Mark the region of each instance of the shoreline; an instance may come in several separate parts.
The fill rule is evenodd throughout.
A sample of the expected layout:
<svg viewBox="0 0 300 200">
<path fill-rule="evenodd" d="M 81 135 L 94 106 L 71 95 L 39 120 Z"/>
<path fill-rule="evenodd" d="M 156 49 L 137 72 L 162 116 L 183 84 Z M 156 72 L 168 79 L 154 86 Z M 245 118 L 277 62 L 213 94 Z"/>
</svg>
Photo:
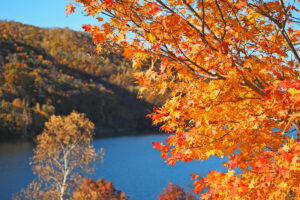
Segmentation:
<svg viewBox="0 0 300 200">
<path fill-rule="evenodd" d="M 155 128 L 152 130 L 138 130 L 122 129 L 116 130 L 110 129 L 100 130 L 96 130 L 93 139 L 107 138 L 124 137 L 144 136 L 157 135 L 162 135 L 167 133 L 160 132 L 157 128 L 156 130 Z M 30 135 L 26 137 L 21 137 L 23 136 L 17 137 L 18 136 L 10 137 L 1 137 L 0 140 L 0 144 L 5 142 L 12 141 L 24 141 L 35 142 L 35 138 L 38 134 L 34 135 Z"/>
</svg>

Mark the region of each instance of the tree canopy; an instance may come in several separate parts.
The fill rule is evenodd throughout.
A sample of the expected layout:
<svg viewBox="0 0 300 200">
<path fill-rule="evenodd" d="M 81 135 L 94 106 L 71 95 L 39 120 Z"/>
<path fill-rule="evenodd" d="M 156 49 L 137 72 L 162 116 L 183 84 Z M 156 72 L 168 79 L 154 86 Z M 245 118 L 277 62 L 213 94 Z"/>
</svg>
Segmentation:
<svg viewBox="0 0 300 200">
<path fill-rule="evenodd" d="M 159 194 L 157 199 L 160 200 L 195 200 L 196 198 L 197 197 L 189 193 L 189 191 L 185 192 L 183 188 L 170 182 L 167 189 L 164 188 L 163 191 L 163 193 Z"/>
<path fill-rule="evenodd" d="M 91 179 L 84 179 L 80 185 L 75 189 L 72 195 L 72 200 L 109 200 L 107 199 L 114 200 L 129 200 L 129 197 L 126 197 L 124 192 L 122 192 L 118 190 L 116 190 L 112 182 L 108 181 L 104 181 L 106 180 L 100 178 L 96 182 Z"/>
<path fill-rule="evenodd" d="M 154 125 L 159 124 L 163 131 L 172 133 L 164 143 L 158 142 L 154 143 L 154 147 L 162 151 L 161 155 L 172 166 L 178 161 L 204 160 L 212 156 L 229 157 L 229 161 L 224 163 L 228 170 L 226 173 L 212 171 L 205 177 L 194 176 L 194 192 L 203 192 L 202 199 L 290 199 L 299 197 L 300 164 L 299 155 L 300 114 L 299 110 L 300 96 L 300 87 L 299 72 L 300 58 L 299 53 L 300 21 L 298 13 L 299 2 L 287 0 L 156 0 L 99 0 L 73 0 L 74 4 L 69 4 L 66 10 L 68 14 L 74 12 L 76 7 L 82 5 L 86 14 L 95 17 L 100 23 L 96 25 L 83 25 L 84 30 L 93 34 L 93 42 L 99 45 L 97 51 L 101 52 L 101 43 L 107 40 L 117 42 L 125 48 L 124 56 L 132 59 L 134 67 L 142 67 L 143 71 L 136 74 L 138 83 L 142 86 L 141 92 L 150 91 L 156 94 L 166 94 L 168 98 L 163 106 L 154 109 L 150 116 Z"/>
<path fill-rule="evenodd" d="M 46 124 L 43 132 L 37 136 L 37 143 L 31 163 L 34 174 L 37 175 L 38 179 L 28 186 L 28 190 L 23 190 L 21 194 L 15 199 L 58 199 L 63 200 L 69 197 L 74 187 L 79 184 L 79 183 L 82 178 L 82 172 L 90 172 L 94 169 L 91 164 L 97 161 L 101 161 L 103 157 L 103 151 L 97 152 L 90 143 L 94 134 L 94 124 L 87 119 L 84 114 L 73 112 L 67 116 L 58 116 L 52 115 Z"/>
</svg>

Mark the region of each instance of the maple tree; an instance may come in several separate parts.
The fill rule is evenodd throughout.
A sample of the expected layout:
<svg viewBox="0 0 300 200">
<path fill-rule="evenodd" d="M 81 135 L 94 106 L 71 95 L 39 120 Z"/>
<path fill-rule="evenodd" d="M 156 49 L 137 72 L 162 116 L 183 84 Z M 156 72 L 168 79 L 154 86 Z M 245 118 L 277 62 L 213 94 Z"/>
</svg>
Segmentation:
<svg viewBox="0 0 300 200">
<path fill-rule="evenodd" d="M 229 161 L 224 163 L 228 170 L 224 172 L 211 171 L 207 176 L 202 178 L 195 175 L 194 190 L 198 193 L 202 192 L 202 199 L 291 199 L 299 197 L 300 164 L 299 155 L 300 114 L 299 110 L 300 96 L 300 87 L 299 72 L 300 58 L 299 54 L 300 20 L 298 14 L 299 2 L 286 0 L 147 0 L 143 1 L 135 0 L 74 0 L 74 4 L 82 5 L 86 14 L 95 17 L 101 25 L 84 25 L 83 29 L 93 35 L 93 40 L 98 46 L 97 51 L 101 52 L 101 43 L 108 40 L 118 43 L 124 47 L 124 55 L 132 60 L 134 67 L 142 67 L 143 72 L 136 74 L 138 82 L 141 86 L 141 92 L 150 91 L 154 94 L 164 94 L 168 97 L 162 106 L 154 109 L 150 116 L 154 125 L 159 124 L 163 131 L 172 133 L 164 143 L 158 142 L 154 143 L 154 148 L 161 150 L 161 155 L 172 166 L 178 161 L 204 160 L 212 156 L 229 157 Z"/>
<path fill-rule="evenodd" d="M 21 194 L 15 198 L 17 199 L 57 199 L 64 200 L 69 196 L 72 190 L 81 179 L 81 172 L 90 172 L 94 169 L 91 164 L 97 161 L 101 161 L 103 156 L 102 148 L 98 153 L 90 143 L 94 134 L 94 124 L 87 119 L 84 114 L 73 112 L 67 116 L 58 116 L 52 115 L 49 120 L 45 125 L 44 131 L 39 135 L 37 137 L 37 143 L 31 163 L 33 171 L 39 178 L 28 186 L 27 190 L 22 190 Z"/>
</svg>

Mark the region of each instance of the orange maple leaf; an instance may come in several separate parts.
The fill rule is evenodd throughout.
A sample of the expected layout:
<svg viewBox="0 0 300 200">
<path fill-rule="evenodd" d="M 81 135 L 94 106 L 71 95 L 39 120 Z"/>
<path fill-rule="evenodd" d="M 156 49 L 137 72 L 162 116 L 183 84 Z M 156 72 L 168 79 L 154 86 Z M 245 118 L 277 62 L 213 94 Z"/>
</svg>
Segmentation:
<svg viewBox="0 0 300 200">
<path fill-rule="evenodd" d="M 75 10 L 76 6 L 75 8 L 71 2 L 70 1 L 69 5 L 66 6 L 66 10 L 64 11 L 66 11 L 66 15 L 69 16 L 70 14 L 75 12 Z"/>
<path fill-rule="evenodd" d="M 243 1 L 239 1 L 236 5 L 235 3 L 235 7 L 239 9 L 242 9 L 247 7 L 247 2 Z"/>
</svg>

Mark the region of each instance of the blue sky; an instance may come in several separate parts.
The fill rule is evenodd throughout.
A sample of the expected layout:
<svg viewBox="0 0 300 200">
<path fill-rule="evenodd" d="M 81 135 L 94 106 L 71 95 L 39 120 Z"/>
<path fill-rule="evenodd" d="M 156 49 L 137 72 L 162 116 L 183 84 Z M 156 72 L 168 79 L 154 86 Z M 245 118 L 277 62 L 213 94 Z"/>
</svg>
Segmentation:
<svg viewBox="0 0 300 200">
<path fill-rule="evenodd" d="M 67 17 L 65 11 L 66 7 L 65 6 L 69 4 L 69 0 L 0 0 L 0 20 L 12 20 L 20 22 L 25 24 L 29 24 L 41 27 L 68 27 L 74 30 L 82 30 L 82 24 L 88 24 L 95 23 L 97 22 L 90 17 L 83 16 L 79 11 Z"/>
<path fill-rule="evenodd" d="M 41 27 L 58 27 L 62 28 L 64 27 L 68 27 L 74 30 L 82 30 L 82 24 L 97 24 L 96 20 L 91 17 L 86 17 L 81 14 L 81 12 L 78 12 L 78 6 L 75 13 L 67 17 L 65 12 L 66 6 L 71 1 L 67 0 L 0 0 L 1 4 L 0 9 L 0 20 L 12 20 L 20 22 L 25 24 L 29 24 Z M 300 12 L 295 16 L 300 17 Z"/>
</svg>

